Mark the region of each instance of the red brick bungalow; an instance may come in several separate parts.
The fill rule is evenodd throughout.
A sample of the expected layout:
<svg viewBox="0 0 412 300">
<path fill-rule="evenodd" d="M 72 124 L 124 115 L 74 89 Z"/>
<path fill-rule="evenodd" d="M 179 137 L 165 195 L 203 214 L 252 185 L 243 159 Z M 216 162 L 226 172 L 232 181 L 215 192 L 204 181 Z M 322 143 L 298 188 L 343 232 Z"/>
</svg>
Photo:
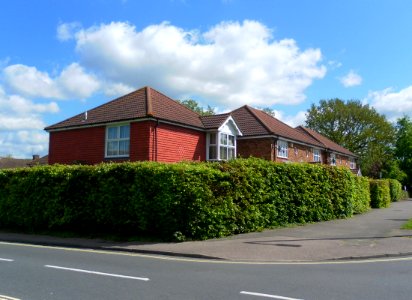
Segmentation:
<svg viewBox="0 0 412 300">
<path fill-rule="evenodd" d="M 225 160 L 237 157 L 247 157 L 252 156 L 280 162 L 308 162 L 347 166 L 356 171 L 356 155 L 312 130 L 302 127 L 293 128 L 260 110 L 247 106 L 241 107 L 229 113 L 210 116 L 201 116 L 172 99 L 149 87 L 145 87 L 44 129 L 50 133 L 49 152 L 49 164 L 60 163 L 64 164 L 81 163 L 94 164 L 106 161 L 145 161 L 176 162 L 184 160 L 204 161 Z"/>
</svg>

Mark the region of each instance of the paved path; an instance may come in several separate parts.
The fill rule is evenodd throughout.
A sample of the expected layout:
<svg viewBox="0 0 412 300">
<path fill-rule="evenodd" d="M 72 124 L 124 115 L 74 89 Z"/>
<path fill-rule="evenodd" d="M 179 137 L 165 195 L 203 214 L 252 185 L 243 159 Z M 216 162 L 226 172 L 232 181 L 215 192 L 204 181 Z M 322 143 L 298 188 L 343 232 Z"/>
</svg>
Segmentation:
<svg viewBox="0 0 412 300">
<path fill-rule="evenodd" d="M 412 231 L 399 229 L 407 220 L 412 218 L 412 199 L 394 203 L 388 209 L 374 209 L 365 214 L 355 216 L 349 219 L 329 221 L 290 228 L 275 229 L 257 233 L 243 234 L 225 238 L 203 241 L 176 243 L 111 243 L 99 240 L 54 238 L 45 236 L 0 233 L 0 241 L 9 241 L 26 242 L 40 244 L 70 246 L 139 252 L 193 257 L 222 259 L 236 261 L 272 262 L 287 261 L 316 261 L 341 259 L 412 255 Z"/>
</svg>

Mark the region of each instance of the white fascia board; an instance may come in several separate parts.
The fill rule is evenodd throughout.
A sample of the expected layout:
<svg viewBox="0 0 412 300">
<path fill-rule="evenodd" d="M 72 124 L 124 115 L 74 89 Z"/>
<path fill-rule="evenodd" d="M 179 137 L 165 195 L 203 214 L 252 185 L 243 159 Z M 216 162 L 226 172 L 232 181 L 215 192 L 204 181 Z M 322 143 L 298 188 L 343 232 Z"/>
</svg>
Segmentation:
<svg viewBox="0 0 412 300">
<path fill-rule="evenodd" d="M 218 131 L 221 131 L 224 126 L 228 124 L 227 123 L 231 122 L 235 128 L 235 129 L 237 132 L 237 136 L 241 136 L 243 135 L 236 123 L 232 117 L 233 116 L 229 116 L 218 129 Z"/>
</svg>

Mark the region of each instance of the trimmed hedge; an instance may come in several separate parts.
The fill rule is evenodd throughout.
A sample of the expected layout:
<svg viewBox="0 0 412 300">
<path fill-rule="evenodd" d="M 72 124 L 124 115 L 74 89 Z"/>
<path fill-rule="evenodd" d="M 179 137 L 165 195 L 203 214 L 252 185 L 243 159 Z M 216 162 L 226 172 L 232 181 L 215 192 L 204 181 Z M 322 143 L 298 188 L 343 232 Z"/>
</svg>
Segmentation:
<svg viewBox="0 0 412 300">
<path fill-rule="evenodd" d="M 0 228 L 31 230 L 65 230 L 88 234 L 104 233 L 129 236 L 138 235 L 148 235 L 165 239 L 205 239 L 259 230 L 294 223 L 302 223 L 344 218 L 367 209 L 368 198 L 364 179 L 357 179 L 348 169 L 325 166 L 304 164 L 280 164 L 258 159 L 239 159 L 224 163 L 188 163 L 166 164 L 150 162 L 107 164 L 92 166 L 40 166 L 29 169 L 0 170 Z"/>
<path fill-rule="evenodd" d="M 403 196 L 402 186 L 401 184 L 398 180 L 394 179 L 388 179 L 389 182 L 390 192 L 391 201 L 394 202 L 401 200 Z"/>
<path fill-rule="evenodd" d="M 391 202 L 390 187 L 389 181 L 386 179 L 372 179 L 368 182 L 370 182 L 371 208 L 384 208 L 389 207 Z"/>
<path fill-rule="evenodd" d="M 367 177 L 363 177 L 357 176 L 358 177 L 354 177 L 354 184 L 355 188 L 354 195 L 354 214 L 359 214 L 363 213 L 367 211 L 371 208 L 370 185 L 369 180 Z"/>
</svg>

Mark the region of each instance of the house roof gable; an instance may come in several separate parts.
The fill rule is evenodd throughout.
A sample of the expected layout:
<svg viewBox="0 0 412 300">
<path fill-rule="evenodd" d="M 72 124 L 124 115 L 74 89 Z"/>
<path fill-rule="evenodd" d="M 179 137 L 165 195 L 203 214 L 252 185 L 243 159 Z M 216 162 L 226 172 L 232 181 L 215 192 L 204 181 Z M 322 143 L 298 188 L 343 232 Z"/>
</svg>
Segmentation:
<svg viewBox="0 0 412 300">
<path fill-rule="evenodd" d="M 197 113 L 189 109 L 183 105 L 159 92 L 149 87 L 145 87 L 118 98 L 85 112 L 45 128 L 48 131 L 53 130 L 87 126 L 117 122 L 127 121 L 149 117 L 152 117 L 184 125 L 202 128 L 204 127 Z"/>
<path fill-rule="evenodd" d="M 246 105 L 232 112 L 235 120 L 244 136 L 274 135 L 282 138 L 289 139 L 316 146 L 322 146 L 318 141 L 311 137 L 303 134 L 295 129 L 262 111 Z"/>
</svg>

